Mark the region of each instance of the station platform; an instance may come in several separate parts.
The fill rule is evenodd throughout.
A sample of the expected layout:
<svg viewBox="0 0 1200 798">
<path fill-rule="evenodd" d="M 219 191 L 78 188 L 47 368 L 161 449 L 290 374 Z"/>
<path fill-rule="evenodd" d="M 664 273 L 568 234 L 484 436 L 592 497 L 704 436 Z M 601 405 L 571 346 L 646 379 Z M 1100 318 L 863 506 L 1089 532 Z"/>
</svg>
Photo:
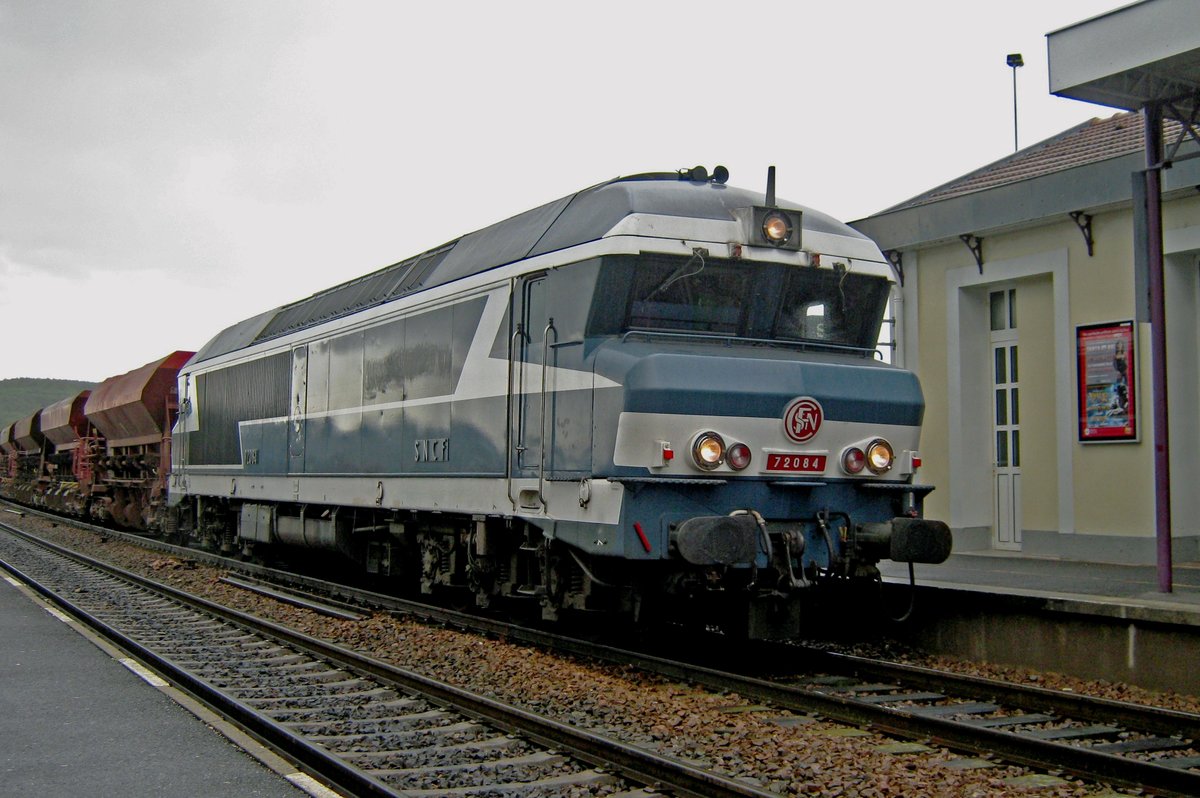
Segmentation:
<svg viewBox="0 0 1200 798">
<path fill-rule="evenodd" d="M 1200 626 L 1200 562 L 1174 563 L 1172 570 L 1172 592 L 1159 591 L 1159 578 L 1156 566 L 1086 562 L 991 551 L 953 553 L 947 562 L 939 565 L 915 564 L 916 585 L 925 593 L 932 591 L 956 591 L 994 596 L 998 600 L 1011 599 L 1027 606 L 1039 605 L 1060 611 L 1189 626 Z M 885 561 L 879 564 L 886 584 L 907 584 L 909 577 L 907 564 Z"/>
<path fill-rule="evenodd" d="M 139 675 L 133 662 L 122 664 L 124 654 L 52 609 L 26 587 L 0 571 L 0 740 L 0 794 L 53 796 L 118 795 L 128 798 L 190 798 L 197 795 L 278 798 L 337 795 L 260 748 L 254 758 L 214 729 L 224 723 L 213 715 L 203 720 L 185 706 L 192 700 L 146 671 Z"/>
<path fill-rule="evenodd" d="M 940 565 L 915 565 L 916 592 L 908 591 L 908 564 L 886 561 L 879 566 L 884 576 L 884 611 L 891 617 L 905 619 L 900 634 L 920 650 L 977 661 L 1035 669 L 1200 696 L 1200 672 L 1192 664 L 1200 660 L 1200 562 L 1175 563 L 1172 569 L 1172 592 L 1160 593 L 1157 566 L 1084 562 L 997 552 L 959 552 Z"/>
</svg>

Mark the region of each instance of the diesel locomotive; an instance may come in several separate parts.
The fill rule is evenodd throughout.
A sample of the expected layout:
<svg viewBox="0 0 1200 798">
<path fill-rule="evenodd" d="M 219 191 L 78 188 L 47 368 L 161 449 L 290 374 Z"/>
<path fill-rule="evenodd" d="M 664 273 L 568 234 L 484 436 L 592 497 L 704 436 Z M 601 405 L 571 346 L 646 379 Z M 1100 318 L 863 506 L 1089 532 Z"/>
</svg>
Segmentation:
<svg viewBox="0 0 1200 798">
<path fill-rule="evenodd" d="M 923 398 L 915 376 L 876 357 L 877 337 L 890 295 L 890 268 L 873 242 L 825 214 L 725 184 L 726 170 L 696 170 L 615 179 L 549 203 L 352 281 L 246 320 L 216 335 L 181 371 L 169 493 L 171 532 L 229 549 L 296 545 L 339 552 L 374 574 L 393 577 L 426 594 L 452 593 L 481 605 L 523 600 L 551 619 L 568 610 L 695 618 L 759 638 L 797 634 L 804 595 L 826 583 L 875 582 L 879 559 L 940 563 L 951 549 L 947 525 L 920 517 L 926 487 L 915 482 Z"/>
<path fill-rule="evenodd" d="M 166 494 L 151 528 L 207 546 L 254 556 L 301 548 L 326 552 L 412 591 L 465 603 L 530 607 L 547 619 L 588 612 L 695 622 L 753 638 L 787 638 L 800 634 L 805 601 L 826 591 L 877 585 L 879 561 L 944 562 L 952 546 L 948 525 L 921 516 L 928 487 L 917 482 L 923 398 L 915 375 L 880 359 L 877 340 L 892 288 L 890 267 L 873 242 L 824 213 L 775 199 L 772 173 L 765 194 L 728 186 L 726 169 L 697 169 L 617 178 L 551 202 L 395 264 L 236 324 L 217 335 L 177 370 Z"/>
</svg>

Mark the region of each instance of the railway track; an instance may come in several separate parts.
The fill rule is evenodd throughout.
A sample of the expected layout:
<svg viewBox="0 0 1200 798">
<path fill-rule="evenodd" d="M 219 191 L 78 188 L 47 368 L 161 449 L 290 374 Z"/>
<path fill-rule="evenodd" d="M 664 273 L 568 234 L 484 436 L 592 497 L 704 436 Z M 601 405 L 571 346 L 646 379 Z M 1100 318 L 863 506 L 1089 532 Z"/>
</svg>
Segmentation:
<svg viewBox="0 0 1200 798">
<path fill-rule="evenodd" d="M 1200 716 L 851 656 L 791 647 L 764 648 L 746 660 L 793 663 L 800 666 L 792 676 L 768 679 L 584 641 L 303 578 L 283 577 L 291 580 L 289 591 L 338 595 L 447 624 L 571 654 L 627 666 L 720 691 L 731 692 L 758 703 L 872 729 L 903 738 L 929 741 L 962 751 L 987 754 L 1008 761 L 1054 771 L 1063 770 L 1088 778 L 1137 786 L 1167 794 L 1200 796 Z M 258 577 L 271 576 L 261 568 L 255 568 Z"/>
<path fill-rule="evenodd" d="M 817 712 L 907 738 L 924 738 L 949 747 L 992 755 L 1006 760 L 1048 769 L 1068 771 L 1091 779 L 1112 781 L 1173 795 L 1200 795 L 1200 736 L 1200 716 L 1156 708 L 843 655 L 813 653 L 809 655 L 810 674 L 798 678 L 761 684 L 735 677 L 738 688 L 789 708 Z"/>
<path fill-rule="evenodd" d="M 334 787 L 354 796 L 608 796 L 631 798 L 660 793 L 721 798 L 770 796 L 754 787 L 447 685 L 197 598 L 30 537 L 6 524 L 0 524 L 0 567 L 183 688 Z"/>
</svg>

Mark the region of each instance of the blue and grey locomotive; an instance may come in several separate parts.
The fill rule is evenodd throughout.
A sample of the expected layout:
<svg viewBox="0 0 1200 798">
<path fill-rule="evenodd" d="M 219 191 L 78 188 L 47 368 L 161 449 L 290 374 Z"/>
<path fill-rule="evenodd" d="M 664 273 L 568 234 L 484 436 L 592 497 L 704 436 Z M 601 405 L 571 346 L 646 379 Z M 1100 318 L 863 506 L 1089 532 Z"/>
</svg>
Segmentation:
<svg viewBox="0 0 1200 798">
<path fill-rule="evenodd" d="M 947 525 L 920 517 L 926 487 L 914 483 L 923 400 L 915 375 L 877 359 L 877 337 L 890 294 L 890 268 L 873 242 L 824 214 L 759 194 L 727 186 L 721 168 L 619 178 L 557 200 L 355 280 L 252 318 L 219 333 L 179 374 L 180 415 L 174 433 L 169 529 L 224 549 L 296 546 L 340 551 L 372 573 L 401 579 L 421 593 L 456 592 L 482 606 L 509 599 L 535 603 L 547 619 L 575 609 L 685 617 L 763 638 L 796 635 L 804 596 L 826 584 L 878 581 L 877 561 L 942 562 L 951 548 Z"/>
</svg>

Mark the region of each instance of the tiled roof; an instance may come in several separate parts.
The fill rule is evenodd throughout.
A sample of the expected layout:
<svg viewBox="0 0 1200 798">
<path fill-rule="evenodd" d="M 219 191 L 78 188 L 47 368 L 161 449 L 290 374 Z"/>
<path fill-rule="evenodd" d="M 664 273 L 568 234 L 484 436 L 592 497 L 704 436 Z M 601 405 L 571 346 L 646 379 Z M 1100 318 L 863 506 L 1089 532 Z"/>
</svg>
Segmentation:
<svg viewBox="0 0 1200 798">
<path fill-rule="evenodd" d="M 1130 154 L 1143 150 L 1143 120 L 1139 112 L 1126 112 L 1104 119 L 1095 118 L 948 183 L 887 209 L 883 213 L 909 208 L 1047 175 L 1064 170 Z M 1164 122 L 1165 138 L 1178 132 L 1178 122 Z"/>
</svg>

